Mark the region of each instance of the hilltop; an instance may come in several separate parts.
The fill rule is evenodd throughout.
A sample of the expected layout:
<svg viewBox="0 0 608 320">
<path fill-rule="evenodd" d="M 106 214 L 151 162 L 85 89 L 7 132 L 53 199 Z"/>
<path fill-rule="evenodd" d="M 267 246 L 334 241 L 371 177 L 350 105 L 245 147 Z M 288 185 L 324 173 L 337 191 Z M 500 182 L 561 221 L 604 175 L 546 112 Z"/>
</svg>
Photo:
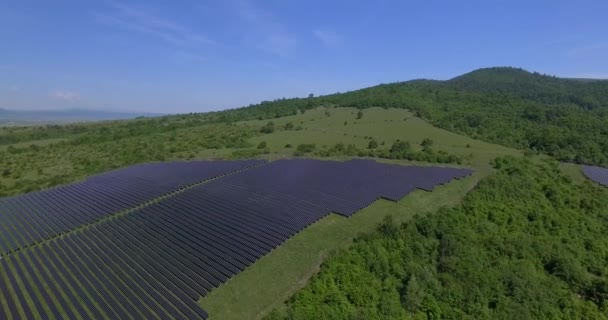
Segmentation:
<svg viewBox="0 0 608 320">
<path fill-rule="evenodd" d="M 532 73 L 521 69 L 500 67 L 480 69 L 446 81 L 418 80 L 380 85 L 368 88 L 325 96 L 267 101 L 244 108 L 222 112 L 215 115 L 218 121 L 232 121 L 246 119 L 268 119 L 290 115 L 320 106 L 354 107 L 361 109 L 372 107 L 408 109 L 436 126 L 487 141 L 521 149 L 542 152 L 566 162 L 608 164 L 608 81 L 582 81 Z"/>
</svg>

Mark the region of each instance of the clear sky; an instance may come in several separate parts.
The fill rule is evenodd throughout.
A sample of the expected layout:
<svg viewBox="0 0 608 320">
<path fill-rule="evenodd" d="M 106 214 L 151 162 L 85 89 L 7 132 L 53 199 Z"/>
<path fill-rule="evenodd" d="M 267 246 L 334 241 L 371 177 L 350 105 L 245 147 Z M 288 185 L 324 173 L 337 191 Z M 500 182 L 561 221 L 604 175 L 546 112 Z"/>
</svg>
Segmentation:
<svg viewBox="0 0 608 320">
<path fill-rule="evenodd" d="M 193 0 L 165 1 L 0 0 L 0 108 L 21 109 L 81 108 L 172 113 L 224 109 L 276 98 L 325 94 L 356 89 L 377 84 L 421 78 L 447 79 L 480 67 L 499 66 L 514 66 L 558 76 L 608 78 L 608 1 L 562 0 L 455 1 L 325 0 L 237 0 L 197 1 Z"/>
</svg>

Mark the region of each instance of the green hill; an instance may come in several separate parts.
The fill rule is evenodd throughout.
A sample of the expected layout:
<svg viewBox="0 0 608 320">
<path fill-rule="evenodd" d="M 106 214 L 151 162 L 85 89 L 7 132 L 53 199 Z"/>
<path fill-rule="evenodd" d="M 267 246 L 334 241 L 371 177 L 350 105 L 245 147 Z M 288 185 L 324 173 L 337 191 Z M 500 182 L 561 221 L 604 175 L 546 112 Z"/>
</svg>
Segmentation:
<svg viewBox="0 0 608 320">
<path fill-rule="evenodd" d="M 376 107 L 408 109 L 437 126 L 483 140 L 521 149 L 540 151 L 567 162 L 598 164 L 608 164 L 608 81 L 584 81 L 557 78 L 513 68 L 491 68 L 478 70 L 447 81 L 419 80 L 381 85 L 369 88 L 326 96 L 269 101 L 247 107 L 217 114 L 217 120 L 267 119 L 285 116 L 323 105 L 362 108 Z"/>
</svg>

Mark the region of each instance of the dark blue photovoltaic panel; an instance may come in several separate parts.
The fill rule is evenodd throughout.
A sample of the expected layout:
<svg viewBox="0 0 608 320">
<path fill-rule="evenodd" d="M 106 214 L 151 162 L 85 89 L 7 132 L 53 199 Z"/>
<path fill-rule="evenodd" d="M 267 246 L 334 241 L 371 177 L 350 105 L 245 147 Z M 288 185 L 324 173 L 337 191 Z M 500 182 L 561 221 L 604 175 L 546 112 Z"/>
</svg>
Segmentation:
<svg viewBox="0 0 608 320">
<path fill-rule="evenodd" d="M 54 296 L 56 300 L 45 299 L 51 313 L 42 317 L 56 315 L 58 307 L 68 312 L 67 317 L 90 314 L 100 318 L 102 313 L 110 318 L 206 319 L 209 315 L 196 303 L 199 299 L 311 224 L 333 212 L 349 217 L 379 198 L 397 201 L 415 189 L 432 190 L 435 186 L 470 175 L 472 170 L 455 168 L 388 165 L 366 160 L 341 161 L 295 160 L 282 160 L 259 166 L 203 184 L 113 219 L 101 221 L 80 232 L 52 240 L 9 256 L 13 266 L 30 268 L 30 260 L 40 272 L 31 285 L 46 288 L 40 293 L 45 297 Z M 34 274 L 30 269 L 12 274 L 1 259 L 0 272 L 11 276 L 6 279 L 23 278 L 24 274 Z M 15 295 L 8 298 L 8 305 L 21 304 L 23 294 L 18 287 Z M 155 187 L 154 174 L 136 173 L 137 179 L 150 179 L 149 186 Z M 79 304 L 75 297 L 86 297 L 86 291 L 96 303 L 85 299 Z M 114 172 L 95 180 L 113 179 Z M 45 313 L 38 304 L 34 304 L 38 313 Z M 7 291 L 3 286 L 0 275 L 0 290 Z M 175 188 L 164 176 L 163 181 Z"/>
<path fill-rule="evenodd" d="M 600 167 L 592 166 L 583 166 L 583 172 L 587 178 L 606 187 L 608 187 L 608 169 Z"/>
<path fill-rule="evenodd" d="M 83 225 L 89 224 L 107 216 L 139 205 L 163 195 L 202 181 L 218 177 L 264 163 L 260 160 L 244 160 L 242 161 L 197 161 L 141 164 L 91 177 L 83 182 L 9 198 L 0 199 L 0 256 L 15 250 L 61 234 Z"/>
</svg>

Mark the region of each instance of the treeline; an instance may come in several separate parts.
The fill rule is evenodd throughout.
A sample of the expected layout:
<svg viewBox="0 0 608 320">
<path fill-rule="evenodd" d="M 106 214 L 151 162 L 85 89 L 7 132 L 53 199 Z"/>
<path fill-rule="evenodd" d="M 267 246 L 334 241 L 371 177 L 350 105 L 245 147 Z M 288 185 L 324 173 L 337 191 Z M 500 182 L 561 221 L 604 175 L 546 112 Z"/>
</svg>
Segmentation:
<svg viewBox="0 0 608 320">
<path fill-rule="evenodd" d="M 119 129 L 105 133 L 103 129 L 97 134 L 87 132 L 74 138 L 45 145 L 32 144 L 21 147 L 10 145 L 0 152 L 0 197 L 29 192 L 75 181 L 91 175 L 141 162 L 167 161 L 176 159 L 190 160 L 199 158 L 199 153 L 212 149 L 251 147 L 249 139 L 258 134 L 256 129 L 252 127 L 217 124 L 213 125 L 168 125 L 171 129 L 146 125 L 126 125 Z"/>
<path fill-rule="evenodd" d="M 170 131 L 183 128 L 190 128 L 208 124 L 214 121 L 214 113 L 192 113 L 188 114 L 128 120 L 107 121 L 83 123 L 31 126 L 0 127 L 0 145 L 5 145 L 33 141 L 51 139 L 59 139 L 63 138 L 70 139 L 77 139 L 75 143 L 80 143 L 106 141 L 135 136 Z"/>
<path fill-rule="evenodd" d="M 246 119 L 271 119 L 300 113 L 319 106 L 330 106 L 364 108 L 374 107 L 391 108 L 405 108 L 411 110 L 421 117 L 440 127 L 476 138 L 513 147 L 543 152 L 563 161 L 597 164 L 608 164 L 608 81 L 589 81 L 555 78 L 511 68 L 493 68 L 479 70 L 448 81 L 419 80 L 382 85 L 350 92 L 325 96 L 267 101 L 244 108 L 225 111 L 213 116 L 214 121 L 236 121 Z"/>
<path fill-rule="evenodd" d="M 468 194 L 460 206 L 424 216 L 417 216 L 407 223 L 398 225 L 387 218 L 374 233 L 360 236 L 350 248 L 331 255 L 309 284 L 287 301 L 285 308 L 275 310 L 265 319 L 570 319 L 608 319 L 608 238 L 605 231 L 608 218 L 608 190 L 588 182 L 578 186 L 561 174 L 556 162 L 534 164 L 525 159 L 506 158 L 495 161 L 496 173 L 480 182 L 477 188 Z"/>
<path fill-rule="evenodd" d="M 353 144 L 338 143 L 332 146 L 323 146 L 318 148 L 316 144 L 301 144 L 297 146 L 293 155 L 297 157 L 312 155 L 323 157 L 355 156 L 362 157 L 369 157 L 389 159 L 395 159 L 436 163 L 442 163 L 463 164 L 464 158 L 440 150 L 436 152 L 432 147 L 432 140 L 427 139 L 421 143 L 420 148 L 414 148 L 409 142 L 405 141 L 397 140 L 388 148 L 384 147 L 384 141 L 379 145 L 373 138 L 369 137 L 369 143 L 366 149 L 360 148 Z"/>
</svg>

